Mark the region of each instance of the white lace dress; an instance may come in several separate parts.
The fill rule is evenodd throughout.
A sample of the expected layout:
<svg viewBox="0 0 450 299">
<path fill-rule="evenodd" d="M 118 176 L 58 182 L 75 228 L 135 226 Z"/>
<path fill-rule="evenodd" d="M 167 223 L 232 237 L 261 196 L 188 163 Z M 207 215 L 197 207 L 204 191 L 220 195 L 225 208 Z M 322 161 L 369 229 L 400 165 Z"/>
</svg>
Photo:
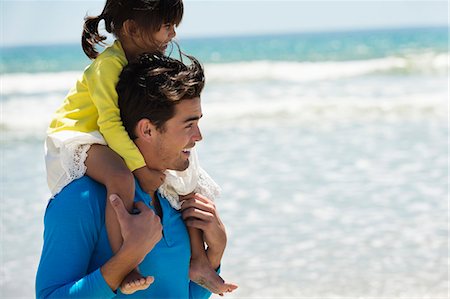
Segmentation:
<svg viewBox="0 0 450 299">
<path fill-rule="evenodd" d="M 107 144 L 102 135 L 97 131 L 86 133 L 77 131 L 66 130 L 50 134 L 46 137 L 45 148 L 45 161 L 47 173 L 47 182 L 53 197 L 57 194 L 67 185 L 74 180 L 83 176 L 86 171 L 85 161 L 87 157 L 87 152 L 92 144 L 100 144 L 105 145 Z"/>
<path fill-rule="evenodd" d="M 172 207 L 178 210 L 181 208 L 182 203 L 179 199 L 179 195 L 186 195 L 192 192 L 199 193 L 213 201 L 219 197 L 221 190 L 217 183 L 200 167 L 197 154 L 194 148 L 192 148 L 190 158 L 189 157 L 190 165 L 186 170 L 181 172 L 179 171 L 169 170 L 165 171 L 166 177 L 165 181 L 159 189 L 159 192 L 168 200 Z"/>
</svg>

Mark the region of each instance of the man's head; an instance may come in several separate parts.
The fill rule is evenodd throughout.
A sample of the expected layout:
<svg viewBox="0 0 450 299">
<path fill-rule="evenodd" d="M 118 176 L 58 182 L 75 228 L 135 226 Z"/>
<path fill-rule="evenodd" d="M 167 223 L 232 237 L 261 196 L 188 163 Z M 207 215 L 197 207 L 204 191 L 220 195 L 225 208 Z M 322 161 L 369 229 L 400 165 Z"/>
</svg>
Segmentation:
<svg viewBox="0 0 450 299">
<path fill-rule="evenodd" d="M 117 88 L 119 99 L 119 106 L 123 124 L 130 137 L 136 144 L 143 155 L 147 165 L 151 168 L 164 170 L 166 169 L 183 170 L 188 167 L 189 149 L 202 139 L 198 125 L 198 121 L 202 116 L 200 100 L 200 94 L 204 86 L 204 74 L 201 65 L 195 58 L 188 56 L 191 63 L 186 65 L 180 61 L 160 55 L 146 54 L 140 57 L 137 62 L 130 63 L 123 70 L 118 83 Z"/>
</svg>

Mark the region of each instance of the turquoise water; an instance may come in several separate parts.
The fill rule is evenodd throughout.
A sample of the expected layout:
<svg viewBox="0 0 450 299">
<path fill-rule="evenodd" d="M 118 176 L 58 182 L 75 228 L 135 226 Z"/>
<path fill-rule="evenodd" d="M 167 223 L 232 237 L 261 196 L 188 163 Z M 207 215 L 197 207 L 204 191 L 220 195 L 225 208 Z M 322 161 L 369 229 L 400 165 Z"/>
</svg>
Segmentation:
<svg viewBox="0 0 450 299">
<path fill-rule="evenodd" d="M 230 298 L 307 298 L 445 298 L 448 293 L 448 46 L 448 28 L 405 29 L 217 38 L 187 39 L 178 41 L 185 51 L 198 57 L 204 63 L 207 85 L 202 95 L 203 117 L 200 124 L 204 139 L 198 145 L 199 158 L 203 166 L 223 188 L 223 197 L 216 202 L 230 236 L 222 270 L 223 277 L 241 286 Z M 88 62 L 78 45 L 56 45 L 43 47 L 1 48 L 1 117 L 0 121 L 2 170 L 1 203 L 0 298 L 33 298 L 34 278 L 42 243 L 42 218 L 49 195 L 45 180 L 43 139 L 50 118 Z"/>
<path fill-rule="evenodd" d="M 403 56 L 428 51 L 435 53 L 446 53 L 448 46 L 448 35 L 447 28 L 427 28 L 419 29 L 376 30 L 370 31 L 338 32 L 310 33 L 264 36 L 205 38 L 178 40 L 184 52 L 194 55 L 204 63 L 225 63 L 245 61 L 256 61 L 261 60 L 306 62 L 363 60 L 394 56 Z M 2 48 L 2 58 L 0 69 L 1 73 L 32 72 L 53 72 L 83 69 L 89 62 L 79 45 L 62 45 Z"/>
</svg>

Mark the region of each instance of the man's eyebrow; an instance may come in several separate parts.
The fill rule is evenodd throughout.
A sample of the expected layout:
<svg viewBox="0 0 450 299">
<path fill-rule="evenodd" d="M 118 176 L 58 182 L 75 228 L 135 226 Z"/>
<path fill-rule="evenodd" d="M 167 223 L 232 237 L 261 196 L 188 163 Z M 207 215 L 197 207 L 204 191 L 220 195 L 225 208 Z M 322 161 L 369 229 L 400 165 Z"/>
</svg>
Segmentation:
<svg viewBox="0 0 450 299">
<path fill-rule="evenodd" d="M 193 116 L 188 118 L 183 121 L 186 123 L 192 121 L 196 121 L 200 119 L 203 115 L 199 115 L 201 116 Z"/>
</svg>

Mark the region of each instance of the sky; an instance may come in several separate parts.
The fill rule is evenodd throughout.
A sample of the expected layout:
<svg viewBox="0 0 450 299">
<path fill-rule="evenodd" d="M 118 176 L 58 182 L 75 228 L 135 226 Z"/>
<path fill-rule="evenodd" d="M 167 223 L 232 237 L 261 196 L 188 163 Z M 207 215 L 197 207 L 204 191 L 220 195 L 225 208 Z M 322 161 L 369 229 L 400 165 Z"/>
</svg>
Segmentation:
<svg viewBox="0 0 450 299">
<path fill-rule="evenodd" d="M 195 37 L 266 34 L 271 33 L 289 33 L 319 31 L 361 30 L 367 29 L 433 26 L 448 26 L 448 1 L 420 1 L 416 0 L 402 1 L 381 0 L 377 1 L 360 0 L 356 1 L 261 1 L 211 0 L 207 1 L 185 0 L 185 13 L 183 21 L 177 31 L 179 39 Z M 105 1 L 70 0 L 55 0 L 51 1 L 35 0 L 0 0 L 1 22 L 0 46 L 56 44 L 79 42 L 83 19 L 86 14 L 98 15 L 103 7 Z"/>
</svg>

